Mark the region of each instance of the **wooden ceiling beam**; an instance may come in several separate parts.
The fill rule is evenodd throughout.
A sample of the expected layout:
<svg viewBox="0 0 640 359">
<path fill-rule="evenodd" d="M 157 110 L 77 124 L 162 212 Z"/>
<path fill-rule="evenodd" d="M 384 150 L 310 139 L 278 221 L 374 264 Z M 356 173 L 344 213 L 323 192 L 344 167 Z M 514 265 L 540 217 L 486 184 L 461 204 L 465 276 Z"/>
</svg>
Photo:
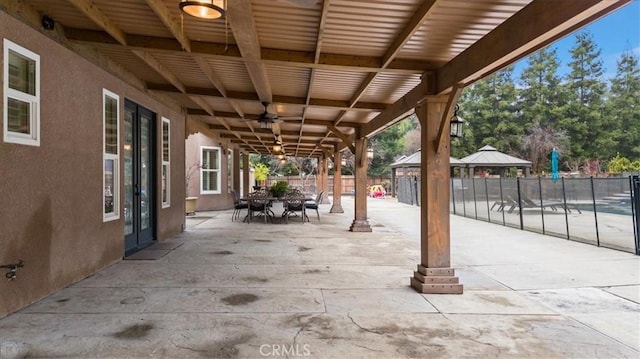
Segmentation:
<svg viewBox="0 0 640 359">
<path fill-rule="evenodd" d="M 240 118 L 236 113 L 230 112 L 215 112 L 215 117 L 220 117 L 232 119 L 244 119 L 257 120 L 260 116 L 260 114 L 245 114 L 245 118 Z M 325 127 L 333 125 L 333 122 L 329 120 L 315 119 L 305 119 L 305 124 L 308 125 L 324 126 Z M 191 108 L 187 108 L 187 115 L 200 116 L 210 116 L 209 113 L 201 109 Z M 364 126 L 366 123 L 346 122 L 344 121 L 335 127 L 355 128 L 358 129 Z M 297 122 L 291 121 L 286 122 L 295 124 Z"/>
<path fill-rule="evenodd" d="M 320 137 L 326 135 L 326 132 L 317 132 L 303 131 L 301 135 L 300 135 L 299 131 L 280 130 L 280 134 L 283 136 L 290 136 L 313 137 Z M 230 131 L 242 133 L 243 132 L 249 132 L 249 128 L 231 126 L 228 130 L 225 126 L 210 124 L 209 127 L 211 129 L 221 131 Z"/>
<path fill-rule="evenodd" d="M 208 115 L 212 117 L 222 125 L 231 131 L 231 128 L 226 121 L 222 118 L 215 116 L 214 111 L 200 98 L 195 97 L 191 99 L 197 104 L 202 107 L 203 111 L 207 111 Z M 242 137 L 237 133 L 232 133 L 233 136 L 250 147 L 255 151 L 257 151 L 255 147 L 251 144 L 245 142 L 240 139 Z M 261 141 L 258 145 L 265 145 Z"/>
<path fill-rule="evenodd" d="M 227 16 L 233 35 L 235 42 L 239 49 L 250 77 L 260 101 L 269 103 L 273 102 L 271 88 L 265 66 L 261 61 L 261 49 L 257 32 L 254 22 L 251 0 L 235 0 L 227 3 Z"/>
<path fill-rule="evenodd" d="M 149 52 L 135 50 L 131 52 L 135 55 L 157 72 L 169 82 L 178 90 L 182 93 L 186 93 L 185 87 L 177 77 L 172 73 L 161 65 L 159 61 L 153 57 Z"/>
<path fill-rule="evenodd" d="M 454 85 L 459 83 L 466 84 L 488 75 L 545 46 L 591 21 L 626 4 L 632 0 L 605 1 L 597 0 L 571 0 L 555 1 L 535 0 L 476 42 L 437 71 L 436 94 L 448 93 Z"/>
<path fill-rule="evenodd" d="M 369 122 L 361 128 L 360 136 L 369 137 L 388 125 L 397 121 L 414 110 L 419 101 L 421 101 L 428 95 L 433 95 L 435 87 L 434 78 L 433 74 L 426 74 L 423 78 L 420 84 L 406 94 Z"/>
<path fill-rule="evenodd" d="M 305 68 L 311 68 L 327 70 L 340 70 L 358 72 L 380 72 L 404 74 L 421 74 L 426 71 L 439 68 L 442 63 L 405 59 L 393 59 L 385 69 L 380 68 L 383 61 L 382 57 L 360 56 L 337 54 L 320 54 L 318 63 L 314 63 L 316 55 L 312 52 L 292 51 L 262 48 L 260 58 L 266 64 L 284 65 Z M 176 39 L 126 34 L 127 48 L 132 49 L 167 52 L 175 54 L 184 54 L 182 46 Z M 229 44 L 195 41 L 191 40 L 190 45 L 192 54 L 234 61 L 243 61 L 240 50 L 237 46 Z M 69 41 L 89 44 L 96 47 L 120 47 L 124 46 L 104 31 L 87 30 L 67 27 L 65 31 L 65 35 Z"/>
<path fill-rule="evenodd" d="M 226 91 L 226 97 L 218 88 L 185 87 L 186 94 L 191 95 L 225 98 L 229 100 L 250 101 L 259 101 L 258 96 L 254 93 L 250 92 Z M 349 104 L 348 101 L 344 101 L 328 99 L 324 99 L 310 98 L 308 106 L 333 108 L 336 109 L 348 109 Z M 282 104 L 305 105 L 306 99 L 302 97 L 287 96 L 277 95 L 273 95 L 273 104 Z M 353 106 L 353 110 L 382 111 L 389 105 L 381 103 L 365 102 L 361 102 Z M 170 85 L 153 83 L 147 83 L 147 90 L 170 93 L 177 93 L 178 91 Z"/>
<path fill-rule="evenodd" d="M 67 0 L 84 14 L 88 17 L 96 24 L 100 26 L 107 33 L 121 45 L 127 45 L 127 35 L 117 26 L 89 0 Z"/>
<path fill-rule="evenodd" d="M 352 153 L 355 153 L 355 147 L 351 138 L 337 129 L 334 125 L 331 125 L 327 128 L 335 135 L 342 140 L 343 143 L 350 149 Z"/>
<path fill-rule="evenodd" d="M 146 0 L 147 5 L 150 7 L 175 38 L 181 45 L 184 50 L 191 53 L 191 45 L 190 41 L 186 36 L 182 30 L 181 26 L 171 15 L 169 10 L 162 0 Z"/>
</svg>

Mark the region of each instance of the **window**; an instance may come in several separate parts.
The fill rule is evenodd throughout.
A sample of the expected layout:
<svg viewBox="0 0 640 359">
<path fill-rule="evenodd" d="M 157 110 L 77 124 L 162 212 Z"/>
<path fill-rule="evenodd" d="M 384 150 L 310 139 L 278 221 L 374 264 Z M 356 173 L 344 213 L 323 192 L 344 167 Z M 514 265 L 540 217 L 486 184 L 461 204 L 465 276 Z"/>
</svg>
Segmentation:
<svg viewBox="0 0 640 359">
<path fill-rule="evenodd" d="M 5 39 L 4 44 L 4 80 L 3 91 L 4 95 L 3 130 L 5 142 L 36 146 L 40 146 L 40 128 L 39 115 L 40 85 L 39 81 L 40 75 L 40 56 L 24 48 Z"/>
<path fill-rule="evenodd" d="M 201 194 L 221 194 L 220 185 L 221 149 L 218 147 L 203 147 L 201 149 Z"/>
<path fill-rule="evenodd" d="M 170 207 L 170 120 L 163 117 L 162 120 L 162 207 L 165 208 Z"/>
<path fill-rule="evenodd" d="M 228 183 L 227 181 L 228 187 L 228 194 L 229 192 L 230 194 L 234 187 L 233 186 L 233 153 L 232 149 L 228 149 L 227 160 L 227 177 Z"/>
<path fill-rule="evenodd" d="M 119 97 L 110 91 L 103 89 L 103 134 L 104 147 L 103 159 L 104 163 L 103 184 L 103 190 L 104 194 L 103 199 L 103 220 L 106 221 L 114 220 L 119 218 L 119 124 Z"/>
</svg>

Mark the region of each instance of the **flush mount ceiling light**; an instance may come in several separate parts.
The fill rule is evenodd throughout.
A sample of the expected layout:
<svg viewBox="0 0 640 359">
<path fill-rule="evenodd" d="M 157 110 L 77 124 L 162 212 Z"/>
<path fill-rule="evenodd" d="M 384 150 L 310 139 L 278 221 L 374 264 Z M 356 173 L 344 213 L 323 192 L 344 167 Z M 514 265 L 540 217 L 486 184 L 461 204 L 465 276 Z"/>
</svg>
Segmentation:
<svg viewBox="0 0 640 359">
<path fill-rule="evenodd" d="M 189 15 L 200 18 L 205 19 L 217 19 L 221 18 L 225 16 L 225 0 L 181 0 L 179 7 L 183 12 Z"/>
</svg>

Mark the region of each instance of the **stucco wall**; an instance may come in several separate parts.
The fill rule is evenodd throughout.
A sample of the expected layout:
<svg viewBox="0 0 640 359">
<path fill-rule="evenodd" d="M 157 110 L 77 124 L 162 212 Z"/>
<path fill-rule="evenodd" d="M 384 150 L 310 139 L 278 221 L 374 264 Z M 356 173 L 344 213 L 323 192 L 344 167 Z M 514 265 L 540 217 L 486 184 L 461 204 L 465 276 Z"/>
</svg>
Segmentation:
<svg viewBox="0 0 640 359">
<path fill-rule="evenodd" d="M 222 151 L 221 166 L 221 194 L 201 194 L 200 171 L 196 170 L 189 180 L 189 195 L 198 198 L 196 202 L 196 211 L 229 209 L 233 207 L 233 199 L 230 193 L 228 193 L 228 179 L 227 148 L 217 139 L 200 131 L 188 137 L 185 145 L 186 149 L 185 159 L 187 170 L 194 164 L 200 163 L 200 150 L 201 146 L 220 147 Z"/>
<path fill-rule="evenodd" d="M 103 87 L 120 96 L 120 131 L 121 141 L 120 182 L 123 174 L 122 141 L 125 97 L 157 113 L 157 122 L 163 116 L 171 119 L 171 207 L 163 210 L 158 199 L 157 239 L 164 240 L 181 231 L 184 224 L 184 117 L 177 108 L 170 108 L 128 85 L 64 47 L 6 14 L 0 10 L 0 47 L 4 37 L 40 55 L 40 70 L 41 100 L 40 105 L 41 141 L 39 147 L 3 143 L 0 129 L 0 265 L 24 259 L 24 268 L 19 269 L 16 281 L 10 282 L 4 279 L 5 270 L 0 271 L 0 317 L 23 307 L 57 290 L 81 279 L 122 258 L 124 251 L 124 226 L 121 206 L 119 220 L 103 222 L 102 205 L 103 144 L 102 93 Z M 162 129 L 158 124 L 158 139 Z M 158 179 L 162 167 L 158 164 Z M 124 203 L 121 189 L 120 203 Z M 0 86 L 0 99 L 4 99 Z"/>
</svg>

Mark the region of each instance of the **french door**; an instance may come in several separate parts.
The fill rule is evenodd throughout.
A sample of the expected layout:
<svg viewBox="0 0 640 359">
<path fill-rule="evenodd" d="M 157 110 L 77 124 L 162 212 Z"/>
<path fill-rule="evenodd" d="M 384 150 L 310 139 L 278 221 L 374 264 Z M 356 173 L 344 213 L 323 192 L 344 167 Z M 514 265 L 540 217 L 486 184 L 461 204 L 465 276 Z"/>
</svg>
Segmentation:
<svg viewBox="0 0 640 359">
<path fill-rule="evenodd" d="M 124 137 L 124 212 L 125 256 L 135 252 L 151 244 L 155 239 L 155 204 L 156 196 L 155 159 L 154 155 L 155 143 L 155 114 L 149 110 L 129 100 L 125 100 Z"/>
</svg>

